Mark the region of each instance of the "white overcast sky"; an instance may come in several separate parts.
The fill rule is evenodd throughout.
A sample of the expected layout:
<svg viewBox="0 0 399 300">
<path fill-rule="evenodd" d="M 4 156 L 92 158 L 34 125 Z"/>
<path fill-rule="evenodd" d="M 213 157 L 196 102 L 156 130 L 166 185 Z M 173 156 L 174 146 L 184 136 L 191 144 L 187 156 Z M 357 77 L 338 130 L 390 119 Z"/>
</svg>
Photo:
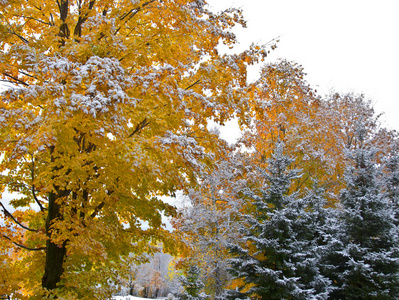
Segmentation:
<svg viewBox="0 0 399 300">
<path fill-rule="evenodd" d="M 330 1 L 324 0 L 232 0 L 207 0 L 211 7 L 216 11 L 232 7 L 242 8 L 248 28 L 236 31 L 237 37 L 243 49 L 252 43 L 266 43 L 276 37 L 280 37 L 279 47 L 270 54 L 269 60 L 274 61 L 280 58 L 285 58 L 301 64 L 308 75 L 306 80 L 323 95 L 327 93 L 332 89 L 339 92 L 351 92 L 362 93 L 373 102 L 378 113 L 384 112 L 385 125 L 399 131 L 399 1 L 339 0 Z"/>
</svg>

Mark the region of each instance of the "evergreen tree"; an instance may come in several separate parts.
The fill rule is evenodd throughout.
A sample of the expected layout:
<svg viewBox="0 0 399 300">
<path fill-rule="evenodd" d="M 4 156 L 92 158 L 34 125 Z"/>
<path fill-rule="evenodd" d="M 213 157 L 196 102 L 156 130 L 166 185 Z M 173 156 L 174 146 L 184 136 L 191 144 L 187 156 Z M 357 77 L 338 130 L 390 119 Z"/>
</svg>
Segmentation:
<svg viewBox="0 0 399 300">
<path fill-rule="evenodd" d="M 300 176 L 298 171 L 288 169 L 293 160 L 283 153 L 283 144 L 278 142 L 274 152 L 268 162 L 267 170 L 257 169 L 265 182 L 265 186 L 258 191 L 248 188 L 244 193 L 254 205 L 246 217 L 249 226 L 243 230 L 243 241 L 239 244 L 232 244 L 230 248 L 235 257 L 231 262 L 233 277 L 244 280 L 244 286 L 228 292 L 228 298 L 245 298 L 249 296 L 255 296 L 261 299 L 327 299 L 330 284 L 329 280 L 322 276 L 318 267 L 321 247 L 322 235 L 316 223 L 324 219 L 323 204 L 322 198 L 318 192 L 310 192 L 302 198 L 296 193 L 290 192 L 290 187 L 292 180 Z"/>
<path fill-rule="evenodd" d="M 390 201 L 394 211 L 395 222 L 396 226 L 399 226 L 399 154 L 393 153 L 387 160 L 385 164 L 387 170 L 387 174 L 385 182 L 385 189 Z"/>
<path fill-rule="evenodd" d="M 180 281 L 184 289 L 183 293 L 177 297 L 181 300 L 201 300 L 206 299 L 206 295 L 203 293 L 201 293 L 202 288 L 203 290 L 204 285 L 200 279 L 200 269 L 195 265 L 190 265 L 187 271 L 187 275 L 185 277 L 184 275 L 180 277 Z"/>
<path fill-rule="evenodd" d="M 365 129 L 358 129 L 357 134 L 357 143 L 353 150 L 348 150 L 349 165 L 346 169 L 345 176 L 346 188 L 341 191 L 342 214 L 341 219 L 343 232 L 341 236 L 344 245 L 343 250 L 337 252 L 337 257 L 341 257 L 341 269 L 336 277 L 339 288 L 333 296 L 334 299 L 399 299 L 399 282 L 398 273 L 399 267 L 398 244 L 393 211 L 389 198 L 384 191 L 384 185 L 382 181 L 382 173 L 375 159 L 376 149 L 367 144 Z"/>
</svg>

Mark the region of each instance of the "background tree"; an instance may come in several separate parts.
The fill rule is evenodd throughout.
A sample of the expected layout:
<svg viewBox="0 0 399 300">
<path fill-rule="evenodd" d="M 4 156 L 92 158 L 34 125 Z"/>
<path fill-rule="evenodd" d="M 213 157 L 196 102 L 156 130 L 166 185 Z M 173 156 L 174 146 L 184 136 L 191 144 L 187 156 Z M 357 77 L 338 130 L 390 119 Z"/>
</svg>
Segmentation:
<svg viewBox="0 0 399 300">
<path fill-rule="evenodd" d="M 393 144 L 392 150 L 387 156 L 384 163 L 385 169 L 385 175 L 384 188 L 389 199 L 389 202 L 393 209 L 394 216 L 396 221 L 395 222 L 396 226 L 399 226 L 399 158 L 398 145 Z"/>
<path fill-rule="evenodd" d="M 253 126 L 243 134 L 242 142 L 255 150 L 253 154 L 256 164 L 261 163 L 265 168 L 267 159 L 271 157 L 275 144 L 279 141 L 283 141 L 287 150 L 295 159 L 293 167 L 300 168 L 304 175 L 300 178 L 296 178 L 291 188 L 295 190 L 303 190 L 307 187 L 312 187 L 312 179 L 317 178 L 319 184 L 332 189 L 337 185 L 336 167 L 340 162 L 335 142 L 335 133 L 331 129 L 323 101 L 310 86 L 305 79 L 305 73 L 302 67 L 295 63 L 284 60 L 268 64 L 263 67 L 259 80 L 251 85 L 252 96 L 250 100 L 253 122 Z"/>
<path fill-rule="evenodd" d="M 253 154 L 255 162 L 265 162 L 271 155 L 275 143 L 279 140 L 284 141 L 287 150 L 295 159 L 294 166 L 302 170 L 303 176 L 295 180 L 292 189 L 302 192 L 306 187 L 311 188 L 315 180 L 327 190 L 327 195 L 333 203 L 338 201 L 337 195 L 344 186 L 343 176 L 345 165 L 345 158 L 344 149 L 350 144 L 355 142 L 356 120 L 362 118 L 366 127 L 373 133 L 373 143 L 381 148 L 381 153 L 386 152 L 395 139 L 393 131 L 387 130 L 381 127 L 379 120 L 370 101 L 366 99 L 364 95 L 332 93 L 323 97 L 317 94 L 316 90 L 312 89 L 307 81 L 303 67 L 296 63 L 284 60 L 267 64 L 263 68 L 259 79 L 250 86 L 251 94 L 249 101 L 251 109 L 252 125 L 244 134 L 241 140 L 246 146 L 255 150 Z"/>
<path fill-rule="evenodd" d="M 212 298 L 219 298 L 230 281 L 231 277 L 228 272 L 228 262 L 229 256 L 227 246 L 229 241 L 237 239 L 241 222 L 240 211 L 243 207 L 242 201 L 238 196 L 239 192 L 246 181 L 246 174 L 249 168 L 245 163 L 245 156 L 237 154 L 233 156 L 232 151 L 227 159 L 219 161 L 213 169 L 208 172 L 202 174 L 199 187 L 191 189 L 187 194 L 187 205 L 181 209 L 179 219 L 174 220 L 174 226 L 177 234 L 182 236 L 187 246 L 187 251 L 180 256 L 180 265 L 184 270 L 194 264 L 201 270 L 201 279 L 205 286 L 204 291 Z"/>
<path fill-rule="evenodd" d="M 210 163 L 216 150 L 216 136 L 207 130 L 208 119 L 222 123 L 236 113 L 245 121 L 247 102 L 241 99 L 246 82 L 246 67 L 267 55 L 266 47 L 254 47 L 240 54 L 220 56 L 216 50 L 218 43 L 233 45 L 236 37 L 229 30 L 236 24 L 244 24 L 239 10 L 231 9 L 215 14 L 209 11 L 204 1 L 191 0 L 165 1 L 41 1 L 0 1 L 0 77 L 10 87 L 1 94 L 0 115 L 1 191 L 16 192 L 24 197 L 11 200 L 11 205 L 17 210 L 13 230 L 24 236 L 25 244 L 21 245 L 12 235 L 3 236 L 11 247 L 18 245 L 34 251 L 34 261 L 42 261 L 34 268 L 29 265 L 22 272 L 30 275 L 23 284 L 34 295 L 55 294 L 70 299 L 108 298 L 113 292 L 107 281 L 115 279 L 120 257 L 129 253 L 151 252 L 150 242 L 163 241 L 166 250 L 171 244 L 170 234 L 162 227 L 161 215 L 174 215 L 174 209 L 159 199 L 159 195 L 174 195 L 175 191 L 196 183 L 196 173 Z M 148 229 L 142 229 L 141 221 L 148 221 Z"/>
</svg>

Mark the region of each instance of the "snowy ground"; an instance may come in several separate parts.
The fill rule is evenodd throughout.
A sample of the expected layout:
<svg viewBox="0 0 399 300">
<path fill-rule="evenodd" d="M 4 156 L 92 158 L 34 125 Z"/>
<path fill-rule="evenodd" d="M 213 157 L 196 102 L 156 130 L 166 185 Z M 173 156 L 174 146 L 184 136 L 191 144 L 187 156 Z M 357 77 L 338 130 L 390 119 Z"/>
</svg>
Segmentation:
<svg viewBox="0 0 399 300">
<path fill-rule="evenodd" d="M 143 298 L 132 296 L 114 296 L 110 299 L 115 300 L 152 300 L 149 298 Z M 158 298 L 155 300 L 164 300 L 167 298 Z"/>
</svg>

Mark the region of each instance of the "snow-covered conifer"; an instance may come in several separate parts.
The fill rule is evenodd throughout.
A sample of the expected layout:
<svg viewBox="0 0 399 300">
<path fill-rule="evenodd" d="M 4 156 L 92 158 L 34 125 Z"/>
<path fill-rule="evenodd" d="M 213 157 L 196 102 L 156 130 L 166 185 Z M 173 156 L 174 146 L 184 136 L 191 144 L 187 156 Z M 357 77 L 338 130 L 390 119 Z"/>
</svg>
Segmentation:
<svg viewBox="0 0 399 300">
<path fill-rule="evenodd" d="M 346 187 L 341 193 L 342 215 L 341 219 L 343 232 L 342 236 L 344 248 L 336 254 L 341 257 L 341 269 L 336 277 L 338 289 L 333 298 L 338 299 L 399 299 L 399 282 L 398 278 L 399 262 L 398 241 L 395 232 L 395 220 L 389 197 L 384 191 L 384 187 L 380 165 L 375 160 L 376 149 L 367 143 L 367 134 L 360 124 L 356 134 L 357 142 L 353 149 L 348 150 L 348 164 L 345 174 Z"/>
<path fill-rule="evenodd" d="M 399 226 L 399 153 L 395 153 L 386 160 L 386 168 L 387 174 L 384 182 L 387 195 L 392 206 L 394 211 L 395 222 L 396 226 Z"/>
<path fill-rule="evenodd" d="M 247 188 L 243 193 L 252 204 L 246 217 L 249 226 L 244 229 L 242 242 L 231 244 L 230 248 L 235 257 L 231 261 L 231 271 L 235 278 L 243 280 L 244 284 L 235 290 L 229 291 L 228 296 L 233 299 L 254 296 L 264 299 L 328 299 L 330 281 L 321 275 L 318 266 L 323 236 L 316 223 L 325 219 L 323 208 L 324 202 L 321 192 L 310 192 L 302 197 L 290 190 L 292 180 L 299 177 L 299 171 L 290 169 L 293 159 L 284 154 L 284 143 L 277 143 L 274 152 L 268 162 L 267 170 L 258 169 L 259 177 L 264 181 L 261 189 Z"/>
<path fill-rule="evenodd" d="M 203 290 L 204 285 L 200 279 L 200 270 L 197 266 L 192 264 L 188 268 L 186 276 L 183 275 L 179 277 L 181 283 L 184 290 L 178 297 L 181 300 L 203 300 L 207 298 L 205 293 L 201 293 L 202 288 Z"/>
</svg>

